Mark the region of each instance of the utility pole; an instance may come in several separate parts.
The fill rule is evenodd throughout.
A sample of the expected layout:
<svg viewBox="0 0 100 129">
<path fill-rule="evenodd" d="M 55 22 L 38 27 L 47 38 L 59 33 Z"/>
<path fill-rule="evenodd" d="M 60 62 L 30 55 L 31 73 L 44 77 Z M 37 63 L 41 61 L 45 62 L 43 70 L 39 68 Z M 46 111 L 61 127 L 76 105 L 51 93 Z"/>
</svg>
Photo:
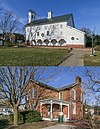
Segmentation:
<svg viewBox="0 0 100 129">
<path fill-rule="evenodd" d="M 94 48 L 94 42 L 93 44 L 94 40 L 94 39 L 93 35 L 94 36 L 92 31 L 92 54 L 90 55 L 94 55 L 94 50 L 93 46 Z"/>
<path fill-rule="evenodd" d="M 92 51 L 91 56 L 94 56 L 94 39 L 95 31 L 96 27 L 94 27 L 94 31 L 92 33 Z"/>
</svg>

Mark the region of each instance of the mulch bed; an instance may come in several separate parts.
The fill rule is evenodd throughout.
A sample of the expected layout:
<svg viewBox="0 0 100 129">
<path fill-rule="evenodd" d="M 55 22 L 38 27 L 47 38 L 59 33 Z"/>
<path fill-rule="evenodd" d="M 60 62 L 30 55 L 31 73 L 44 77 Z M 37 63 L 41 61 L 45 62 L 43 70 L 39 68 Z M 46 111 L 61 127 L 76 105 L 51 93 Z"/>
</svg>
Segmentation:
<svg viewBox="0 0 100 129">
<path fill-rule="evenodd" d="M 66 123 L 63 124 L 75 126 L 76 129 L 90 129 L 90 125 L 88 121 L 89 120 L 73 120 L 75 121 L 70 121 Z"/>
<path fill-rule="evenodd" d="M 10 125 L 8 125 L 4 128 L 2 129 L 38 129 L 50 126 L 56 125 L 57 123 L 57 122 L 43 121 L 39 122 L 37 122 L 29 123 L 21 124 L 16 127 L 13 127 L 15 126 L 8 124 Z M 1 128 L 0 127 L 0 129 L 1 129 Z"/>
</svg>

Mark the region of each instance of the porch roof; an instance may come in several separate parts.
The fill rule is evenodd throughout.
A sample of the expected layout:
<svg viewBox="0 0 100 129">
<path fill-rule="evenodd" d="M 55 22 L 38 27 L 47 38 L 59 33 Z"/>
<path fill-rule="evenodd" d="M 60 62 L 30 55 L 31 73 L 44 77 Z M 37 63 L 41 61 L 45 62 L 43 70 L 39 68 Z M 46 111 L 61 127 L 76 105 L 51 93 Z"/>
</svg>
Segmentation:
<svg viewBox="0 0 100 129">
<path fill-rule="evenodd" d="M 61 104 L 62 102 L 62 105 L 66 105 L 71 103 L 68 101 L 57 100 L 55 99 L 49 98 L 51 99 L 46 99 L 40 100 L 41 103 L 46 104 L 52 104 L 50 103 L 55 104 Z"/>
</svg>

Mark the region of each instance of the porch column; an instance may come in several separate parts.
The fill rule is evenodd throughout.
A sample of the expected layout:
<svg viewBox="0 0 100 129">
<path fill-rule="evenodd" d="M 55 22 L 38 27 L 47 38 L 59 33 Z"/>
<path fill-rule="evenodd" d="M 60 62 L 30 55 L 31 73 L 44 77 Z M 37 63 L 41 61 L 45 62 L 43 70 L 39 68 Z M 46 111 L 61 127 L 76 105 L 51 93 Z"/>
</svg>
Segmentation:
<svg viewBox="0 0 100 129">
<path fill-rule="evenodd" d="M 69 118 L 69 103 L 68 105 L 68 120 Z"/>
<path fill-rule="evenodd" d="M 40 102 L 40 112 L 42 118 L 42 102 Z"/>
<path fill-rule="evenodd" d="M 62 102 L 60 102 L 60 112 L 62 112 Z"/>
<path fill-rule="evenodd" d="M 53 116 L 52 107 L 53 103 L 51 99 L 50 104 L 50 120 L 52 121 L 53 120 Z"/>
</svg>

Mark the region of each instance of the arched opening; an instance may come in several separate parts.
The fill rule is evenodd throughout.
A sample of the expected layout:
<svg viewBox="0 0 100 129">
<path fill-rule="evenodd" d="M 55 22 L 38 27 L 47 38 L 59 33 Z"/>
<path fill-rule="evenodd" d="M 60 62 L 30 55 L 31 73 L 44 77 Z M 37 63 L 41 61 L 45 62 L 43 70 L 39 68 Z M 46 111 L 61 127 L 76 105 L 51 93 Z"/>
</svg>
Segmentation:
<svg viewBox="0 0 100 129">
<path fill-rule="evenodd" d="M 40 38 L 37 42 L 38 45 L 42 45 L 42 40 Z"/>
<path fill-rule="evenodd" d="M 60 46 L 61 46 L 65 43 L 67 42 L 63 39 L 60 39 L 59 42 Z"/>
<path fill-rule="evenodd" d="M 46 45 L 47 47 L 49 43 L 49 40 L 47 39 L 45 39 L 44 42 Z"/>
<path fill-rule="evenodd" d="M 32 40 L 32 45 L 36 45 L 36 40 Z"/>
<path fill-rule="evenodd" d="M 56 39 L 52 39 L 51 42 L 53 45 L 54 47 L 57 42 L 57 40 Z"/>
</svg>

